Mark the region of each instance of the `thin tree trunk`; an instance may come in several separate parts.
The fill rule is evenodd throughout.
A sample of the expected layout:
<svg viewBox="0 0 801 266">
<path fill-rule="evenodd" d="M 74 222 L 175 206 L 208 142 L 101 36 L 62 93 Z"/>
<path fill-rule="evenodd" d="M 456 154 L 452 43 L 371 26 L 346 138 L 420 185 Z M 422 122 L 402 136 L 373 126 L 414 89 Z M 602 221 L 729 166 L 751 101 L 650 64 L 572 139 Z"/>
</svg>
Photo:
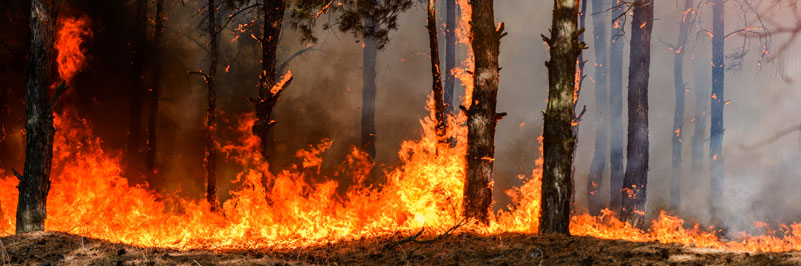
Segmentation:
<svg viewBox="0 0 801 266">
<path fill-rule="evenodd" d="M 607 43 L 608 37 L 606 32 L 607 22 L 607 17 L 600 15 L 607 10 L 606 0 L 592 0 L 592 7 L 593 11 L 597 15 L 593 15 L 593 33 L 595 57 L 595 101 L 597 113 L 595 120 L 596 137 L 592 160 L 587 184 L 588 202 L 589 210 L 591 215 L 598 215 L 605 204 L 601 200 L 599 189 L 607 163 L 606 159 L 609 139 L 608 134 L 609 130 L 607 120 L 608 107 L 607 78 Z"/>
<path fill-rule="evenodd" d="M 623 100 L 622 96 L 623 88 L 623 57 L 625 42 L 623 24 L 626 14 L 623 8 L 623 0 L 614 0 L 614 7 L 611 13 L 612 22 L 611 27 L 611 39 L 609 73 L 610 82 L 609 93 L 610 149 L 609 148 L 610 170 L 610 199 L 609 208 L 618 214 L 621 210 L 622 204 L 621 192 L 624 176 L 624 142 L 623 119 Z"/>
<path fill-rule="evenodd" d="M 500 70 L 498 61 L 500 40 L 503 34 L 503 23 L 497 30 L 494 18 L 493 0 L 472 0 L 471 28 L 471 45 L 475 54 L 474 87 L 472 94 L 472 104 L 464 109 L 467 116 L 467 122 L 468 132 L 466 162 L 467 160 L 466 179 L 464 194 L 464 215 L 485 224 L 489 224 L 489 212 L 492 200 L 492 188 L 494 155 L 495 148 L 494 144 L 495 132 L 497 121 L 504 115 L 496 113 L 497 96 Z"/>
<path fill-rule="evenodd" d="M 275 123 L 271 118 L 276 104 L 284 88 L 278 89 L 275 93 L 271 90 L 276 84 L 277 73 L 276 69 L 277 47 L 281 33 L 284 14 L 286 6 L 285 0 L 270 1 L 264 0 L 262 9 L 264 20 L 263 36 L 260 41 L 262 48 L 262 68 L 260 76 L 259 91 L 258 98 L 253 101 L 255 108 L 257 119 L 253 127 L 254 134 L 260 138 L 260 152 L 265 159 L 269 158 L 269 133 Z M 284 87 L 289 86 L 286 83 Z"/>
<path fill-rule="evenodd" d="M 694 125 L 694 129 L 692 141 L 692 170 L 696 177 L 701 175 L 703 164 L 704 148 L 706 141 L 707 118 L 709 109 L 709 98 L 711 93 L 709 87 L 709 82 L 710 72 L 709 65 L 704 63 L 693 63 L 693 69 L 695 96 Z M 708 59 L 700 59 L 696 58 L 693 60 L 701 60 L 698 62 L 707 62 Z"/>
<path fill-rule="evenodd" d="M 376 84 L 376 67 L 378 47 L 378 39 L 368 36 L 364 38 L 363 57 L 363 78 L 362 101 L 361 126 L 361 145 L 363 150 L 373 159 L 375 159 L 376 153 L 375 144 L 376 140 L 375 119 L 375 104 L 377 87 Z M 371 17 L 365 20 L 366 31 L 375 31 L 376 23 Z"/>
<path fill-rule="evenodd" d="M 712 32 L 713 36 L 712 43 L 713 54 L 712 81 L 711 111 L 710 146 L 710 193 L 711 213 L 713 218 L 717 223 L 720 219 L 720 213 L 723 201 L 724 171 L 723 142 L 724 126 L 723 122 L 724 96 L 724 51 L 725 39 L 724 32 L 725 0 L 716 0 L 712 2 L 713 4 L 713 28 Z"/>
<path fill-rule="evenodd" d="M 690 26 L 694 20 L 693 16 L 693 0 L 685 0 L 682 19 L 680 23 L 679 33 L 676 45 L 674 47 L 674 84 L 675 106 L 672 143 L 672 166 L 670 186 L 670 209 L 677 210 L 680 204 L 680 188 L 682 173 L 682 136 L 685 106 L 685 94 L 686 86 L 683 76 L 683 62 L 685 55 L 685 47 L 690 31 Z"/>
<path fill-rule="evenodd" d="M 547 108 L 544 116 L 543 153 L 542 204 L 539 233 L 552 233 L 569 234 L 569 220 L 572 202 L 573 184 L 573 161 L 575 140 L 572 127 L 574 119 L 574 93 L 577 88 L 576 79 L 577 61 L 582 48 L 578 38 L 578 32 L 579 0 L 555 0 L 550 38 L 544 38 L 550 49 L 550 61 L 546 62 L 549 75 L 549 95 Z"/>
<path fill-rule="evenodd" d="M 0 169 L 7 169 L 6 160 L 9 160 L 7 152 L 9 150 L 7 146 L 7 139 L 8 135 L 6 129 L 7 118 L 8 108 L 7 102 L 8 94 L 8 89 L 0 88 Z"/>
<path fill-rule="evenodd" d="M 440 70 L 438 36 L 436 21 L 436 0 L 429 0 L 428 5 L 428 10 L 427 27 L 429 35 L 430 51 L 432 74 L 432 83 L 434 102 L 434 107 L 436 122 L 436 132 L 438 143 L 443 144 L 447 143 L 445 136 L 447 129 L 445 110 L 445 103 L 443 97 L 443 88 Z"/>
<path fill-rule="evenodd" d="M 137 169 L 141 160 L 140 155 L 139 147 L 142 119 L 143 91 L 142 87 L 144 68 L 146 37 L 147 9 L 147 0 L 136 0 L 136 27 L 133 39 L 133 52 L 131 78 L 131 86 L 130 95 L 131 99 L 130 112 L 130 121 L 126 151 L 127 170 L 129 177 L 137 176 L 142 173 Z"/>
<path fill-rule="evenodd" d="M 148 178 L 148 182 L 152 185 L 156 182 L 158 173 L 155 167 L 155 162 L 157 139 L 156 129 L 158 114 L 158 110 L 160 90 L 161 66 L 160 60 L 154 60 L 154 66 L 152 84 L 152 88 L 150 92 L 150 106 L 148 122 L 148 133 L 147 150 L 145 164 Z M 161 37 L 164 29 L 163 16 L 163 0 L 156 0 L 156 10 L 155 27 L 153 51 L 154 58 L 158 59 L 160 57 Z"/>
<path fill-rule="evenodd" d="M 26 105 L 26 156 L 23 175 L 17 175 L 20 180 L 18 204 L 16 216 L 16 234 L 25 233 L 35 231 L 43 231 L 46 217 L 46 201 L 50 186 L 50 176 L 53 151 L 53 142 L 55 130 L 53 126 L 53 117 L 48 94 L 49 90 L 52 65 L 54 57 L 54 36 L 55 20 L 52 0 L 32 0 L 29 20 L 31 36 L 25 99 Z"/>
<path fill-rule="evenodd" d="M 446 115 L 453 115 L 455 103 L 454 99 L 455 87 L 455 78 L 453 71 L 456 66 L 456 55 L 457 39 L 455 34 L 456 26 L 456 0 L 445 0 L 446 4 L 446 21 L 445 48 L 446 52 L 445 57 L 446 70 L 445 74 L 444 93 L 444 97 Z"/>
<path fill-rule="evenodd" d="M 216 183 L 216 154 L 217 154 L 215 142 L 216 128 L 216 121 L 215 117 L 216 107 L 216 76 L 219 50 L 218 45 L 218 37 L 216 21 L 217 17 L 216 12 L 217 5 L 215 0 L 209 0 L 207 14 L 208 32 L 210 36 L 209 46 L 210 58 L 209 72 L 207 82 L 208 104 L 206 122 L 206 139 L 205 156 L 204 160 L 207 177 L 207 184 L 206 199 L 211 205 L 214 210 L 217 206 Z"/>
<path fill-rule="evenodd" d="M 649 79 L 651 34 L 654 20 L 653 0 L 639 0 L 634 3 L 631 36 L 631 44 L 629 74 L 628 115 L 627 165 L 623 184 L 621 217 L 633 226 L 642 228 L 645 223 L 645 206 L 647 195 L 647 180 L 649 157 L 648 122 L 648 83 Z"/>
</svg>

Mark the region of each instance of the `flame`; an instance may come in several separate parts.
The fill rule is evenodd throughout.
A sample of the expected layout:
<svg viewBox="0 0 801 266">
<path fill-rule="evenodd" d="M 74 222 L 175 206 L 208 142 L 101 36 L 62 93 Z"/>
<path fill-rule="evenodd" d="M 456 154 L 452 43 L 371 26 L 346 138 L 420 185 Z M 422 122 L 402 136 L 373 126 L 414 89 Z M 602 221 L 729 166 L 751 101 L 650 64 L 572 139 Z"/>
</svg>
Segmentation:
<svg viewBox="0 0 801 266">
<path fill-rule="evenodd" d="M 466 109 L 470 107 L 472 103 L 472 93 L 474 86 L 473 73 L 475 65 L 472 47 L 471 45 L 470 24 L 472 12 L 472 7 L 468 2 L 470 0 L 455 0 L 459 10 L 460 17 L 458 19 L 455 31 L 455 34 L 457 38 L 457 43 L 466 47 L 468 51 L 466 57 L 462 63 L 462 66 L 452 69 L 452 74 L 462 83 L 465 88 L 465 92 L 462 106 L 463 105 Z"/>
<path fill-rule="evenodd" d="M 82 46 L 87 39 L 93 37 L 93 33 L 89 28 L 89 19 L 85 16 L 76 18 L 66 17 L 58 20 L 58 30 L 55 45 L 57 52 L 57 59 L 59 76 L 66 81 L 70 81 L 74 76 L 84 65 L 86 61 L 85 49 Z"/>
</svg>

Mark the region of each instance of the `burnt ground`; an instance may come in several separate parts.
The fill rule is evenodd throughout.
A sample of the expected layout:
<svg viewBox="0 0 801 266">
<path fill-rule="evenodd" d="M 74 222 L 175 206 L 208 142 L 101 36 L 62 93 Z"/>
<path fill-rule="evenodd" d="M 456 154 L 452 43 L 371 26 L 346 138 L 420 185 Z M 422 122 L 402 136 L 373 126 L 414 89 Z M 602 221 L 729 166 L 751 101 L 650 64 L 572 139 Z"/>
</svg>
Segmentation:
<svg viewBox="0 0 801 266">
<path fill-rule="evenodd" d="M 47 232 L 1 238 L 0 259 L 3 265 L 324 265 L 801 265 L 801 252 L 775 253 L 761 253 L 729 252 L 654 243 L 639 243 L 616 240 L 604 240 L 588 237 L 573 237 L 550 235 L 503 234 L 486 237 L 465 233 L 448 237 L 424 244 L 409 242 L 398 245 L 391 244 L 405 237 L 359 240 L 295 249 L 267 250 L 237 250 L 218 252 L 197 250 L 191 251 L 137 247 L 55 232 Z"/>
</svg>

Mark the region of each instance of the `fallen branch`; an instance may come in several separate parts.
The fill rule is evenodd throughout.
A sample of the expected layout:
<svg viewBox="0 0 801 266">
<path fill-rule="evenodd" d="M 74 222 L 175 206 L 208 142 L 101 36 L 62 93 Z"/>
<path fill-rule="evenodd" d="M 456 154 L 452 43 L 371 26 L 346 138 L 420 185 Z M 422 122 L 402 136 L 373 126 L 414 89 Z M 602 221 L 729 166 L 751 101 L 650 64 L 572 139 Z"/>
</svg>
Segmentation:
<svg viewBox="0 0 801 266">
<path fill-rule="evenodd" d="M 419 232 L 414 235 L 404 239 L 387 244 L 383 249 L 388 249 L 406 243 L 411 242 L 421 244 L 425 244 L 434 242 L 448 236 L 457 229 L 462 226 L 468 223 L 470 219 L 466 217 L 460 221 L 445 232 L 436 237 L 432 239 L 426 240 L 418 240 L 417 238 L 422 235 L 425 230 L 424 226 Z"/>
</svg>

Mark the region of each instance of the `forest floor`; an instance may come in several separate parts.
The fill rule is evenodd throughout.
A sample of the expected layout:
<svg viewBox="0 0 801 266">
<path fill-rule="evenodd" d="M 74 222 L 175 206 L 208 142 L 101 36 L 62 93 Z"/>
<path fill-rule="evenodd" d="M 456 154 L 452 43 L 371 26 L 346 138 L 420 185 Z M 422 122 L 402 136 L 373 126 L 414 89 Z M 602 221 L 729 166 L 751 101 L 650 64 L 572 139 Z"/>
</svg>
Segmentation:
<svg viewBox="0 0 801 266">
<path fill-rule="evenodd" d="M 425 244 L 409 242 L 398 245 L 394 243 L 405 237 L 358 240 L 296 249 L 227 251 L 221 252 L 195 250 L 191 251 L 137 247 L 55 232 L 46 232 L 15 236 L 8 236 L 0 239 L 0 262 L 4 265 L 189 265 L 386 265 L 801 265 L 801 252 L 775 253 L 760 253 L 730 252 L 661 244 L 652 242 L 640 243 L 615 240 L 603 240 L 590 237 L 572 237 L 552 235 L 503 234 L 490 236 L 481 236 L 465 233 L 450 236 Z"/>
</svg>

